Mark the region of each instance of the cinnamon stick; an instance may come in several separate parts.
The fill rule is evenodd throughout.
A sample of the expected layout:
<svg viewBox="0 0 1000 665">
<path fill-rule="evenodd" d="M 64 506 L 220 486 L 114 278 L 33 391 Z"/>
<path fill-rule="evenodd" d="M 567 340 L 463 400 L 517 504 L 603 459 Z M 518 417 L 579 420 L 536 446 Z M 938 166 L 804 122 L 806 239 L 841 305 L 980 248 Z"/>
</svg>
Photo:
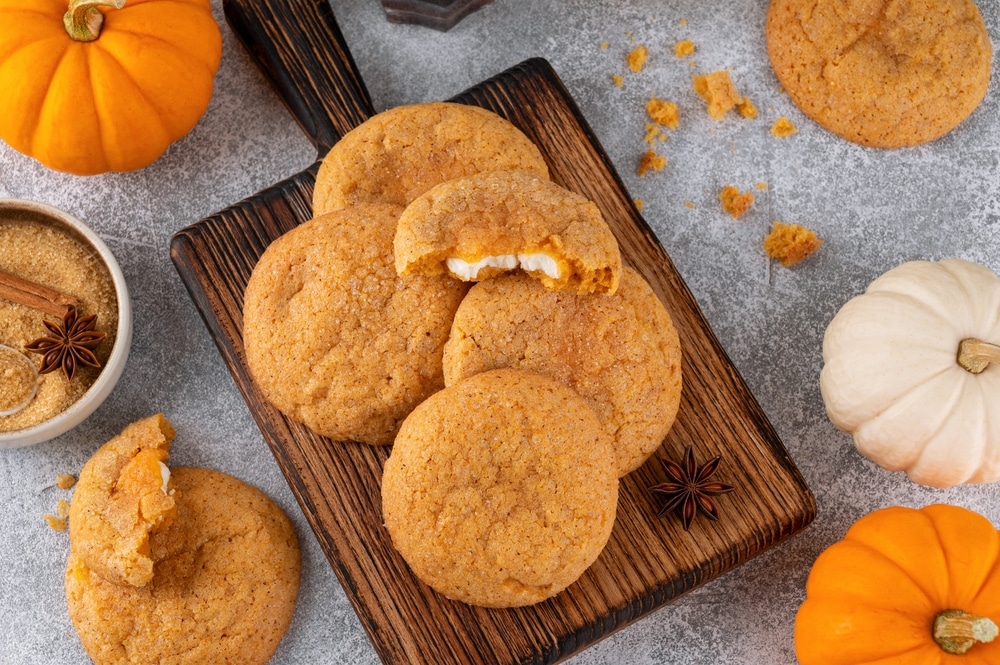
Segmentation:
<svg viewBox="0 0 1000 665">
<path fill-rule="evenodd" d="M 0 298 L 19 304 L 24 305 L 61 318 L 65 316 L 70 307 L 74 307 L 80 305 L 78 299 L 71 295 L 34 283 L 0 269 Z"/>
</svg>

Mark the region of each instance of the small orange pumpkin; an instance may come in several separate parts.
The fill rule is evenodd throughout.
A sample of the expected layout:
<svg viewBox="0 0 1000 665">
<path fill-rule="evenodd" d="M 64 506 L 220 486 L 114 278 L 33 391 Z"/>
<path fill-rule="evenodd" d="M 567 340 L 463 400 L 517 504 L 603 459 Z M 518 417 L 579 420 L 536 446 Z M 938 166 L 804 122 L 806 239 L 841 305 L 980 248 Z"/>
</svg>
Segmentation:
<svg viewBox="0 0 1000 665">
<path fill-rule="evenodd" d="M 187 134 L 206 111 L 221 56 L 221 36 L 208 0 L 127 0 L 77 0 L 0 0 L 0 137 L 13 148 L 54 169 L 81 175 L 138 169 L 156 160 L 171 143 Z"/>
<path fill-rule="evenodd" d="M 1000 534 L 987 519 L 973 511 L 950 505 L 931 505 L 919 510 L 900 507 L 881 509 L 861 518 L 848 531 L 844 539 L 830 546 L 817 559 L 807 580 L 806 599 L 798 611 L 795 626 L 795 646 L 800 665 L 995 665 L 1000 662 L 1000 640 L 995 640 L 1000 619 Z"/>
</svg>

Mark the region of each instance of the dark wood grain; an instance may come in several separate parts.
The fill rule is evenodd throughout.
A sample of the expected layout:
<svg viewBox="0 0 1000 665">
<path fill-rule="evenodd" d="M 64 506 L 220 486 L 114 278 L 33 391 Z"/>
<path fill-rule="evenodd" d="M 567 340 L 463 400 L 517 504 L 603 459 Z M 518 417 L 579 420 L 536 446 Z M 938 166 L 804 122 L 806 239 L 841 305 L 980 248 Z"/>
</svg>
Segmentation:
<svg viewBox="0 0 1000 665">
<path fill-rule="evenodd" d="M 242 293 L 256 260 L 271 241 L 311 216 L 311 193 L 317 165 L 176 234 L 171 245 L 171 256 L 291 488 L 384 663 L 551 663 L 561 660 L 774 545 L 805 527 L 815 515 L 815 501 L 759 406 L 712 333 L 691 294 L 659 242 L 634 207 L 618 175 L 555 72 L 544 60 L 532 59 L 458 96 L 456 101 L 484 106 L 510 119 L 539 145 L 557 182 L 596 201 L 614 231 L 626 261 L 643 274 L 666 305 L 681 333 L 684 388 L 678 420 L 657 455 L 679 459 L 685 447 L 692 444 L 702 461 L 720 452 L 725 457 L 717 477 L 739 489 L 717 500 L 724 517 L 718 523 L 699 520 L 685 533 L 676 517 L 656 518 L 658 504 L 647 488 L 666 479 L 655 458 L 621 480 L 618 518 L 608 546 L 582 579 L 554 598 L 526 609 L 490 610 L 447 601 L 414 578 L 381 527 L 380 472 L 390 450 L 324 439 L 282 416 L 265 401 L 245 370 L 242 342 Z M 241 23 L 240 33 L 265 58 L 278 58 L 265 66 L 283 96 L 297 88 L 288 104 L 311 118 L 303 124 L 320 149 L 366 117 L 371 107 L 344 46 L 334 24 L 320 31 L 284 26 L 315 18 L 299 5 L 311 5 L 311 0 L 268 1 L 247 6 L 227 2 L 227 16 Z M 354 98 L 343 110 L 337 102 L 314 100 L 327 87 L 337 87 L 339 96 Z M 263 31 L 247 27 L 262 22 L 243 13 L 267 16 Z M 258 39 L 279 41 L 281 49 L 251 42 Z M 316 39 L 340 40 L 335 46 L 312 42 Z"/>
</svg>

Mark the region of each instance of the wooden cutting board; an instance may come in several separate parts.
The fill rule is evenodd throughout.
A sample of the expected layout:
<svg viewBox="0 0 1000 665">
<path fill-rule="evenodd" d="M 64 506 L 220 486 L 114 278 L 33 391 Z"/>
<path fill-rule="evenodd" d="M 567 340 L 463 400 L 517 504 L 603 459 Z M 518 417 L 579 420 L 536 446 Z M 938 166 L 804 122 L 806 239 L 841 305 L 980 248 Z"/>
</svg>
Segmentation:
<svg viewBox="0 0 1000 665">
<path fill-rule="evenodd" d="M 269 405 L 247 374 L 242 343 L 242 293 L 256 261 L 271 241 L 311 217 L 311 193 L 318 164 L 178 233 L 171 242 L 171 256 L 293 492 L 381 659 L 390 664 L 501 663 L 550 663 L 559 661 L 778 543 L 808 525 L 815 515 L 814 499 L 757 402 L 719 344 L 669 257 L 635 208 L 618 175 L 559 78 L 546 61 L 533 58 L 457 96 L 455 101 L 483 106 L 511 120 L 541 147 L 555 182 L 595 200 L 618 238 L 624 260 L 646 277 L 674 319 L 682 341 L 684 387 L 678 420 L 657 455 L 680 461 L 686 446 L 692 446 L 700 462 L 720 453 L 724 456 L 717 478 L 738 488 L 717 500 L 722 516 L 718 523 L 699 518 L 686 533 L 675 515 L 658 518 L 659 501 L 647 488 L 667 478 L 656 457 L 621 481 L 618 516 L 608 547 L 580 580 L 552 599 L 524 609 L 491 610 L 449 601 L 414 578 L 381 525 L 380 473 L 391 449 L 327 440 L 290 421 Z M 339 137 L 373 114 L 372 104 L 336 24 L 327 0 L 226 0 L 226 17 L 323 156 Z"/>
</svg>

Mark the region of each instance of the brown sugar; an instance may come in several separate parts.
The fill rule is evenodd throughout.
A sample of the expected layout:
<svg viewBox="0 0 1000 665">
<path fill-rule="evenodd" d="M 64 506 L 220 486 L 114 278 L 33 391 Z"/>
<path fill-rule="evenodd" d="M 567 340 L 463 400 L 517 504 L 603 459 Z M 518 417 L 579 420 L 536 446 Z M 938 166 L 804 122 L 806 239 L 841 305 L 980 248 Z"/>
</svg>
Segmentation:
<svg viewBox="0 0 1000 665">
<path fill-rule="evenodd" d="M 643 176 L 650 171 L 660 171 L 666 166 L 667 162 L 666 158 L 657 154 L 651 147 L 641 156 L 637 169 L 637 175 Z"/>
<path fill-rule="evenodd" d="M 720 192 L 719 197 L 723 210 L 733 217 L 738 218 L 744 214 L 750 208 L 754 201 L 754 195 L 750 192 L 740 193 L 737 187 L 730 185 L 726 185 Z"/>
<path fill-rule="evenodd" d="M 640 72 L 646 63 L 648 56 L 648 50 L 646 46 L 638 45 L 626 57 L 627 64 L 630 70 L 634 73 Z"/>
<path fill-rule="evenodd" d="M 784 138 L 790 136 L 798 131 L 795 125 L 785 116 L 781 116 L 775 121 L 770 130 L 771 134 L 778 138 Z"/>
<path fill-rule="evenodd" d="M 682 58 L 691 55 L 695 52 L 695 46 L 692 40 L 683 40 L 676 43 L 675 42 L 674 51 L 677 58 Z"/>
<path fill-rule="evenodd" d="M 37 284 L 76 297 L 81 315 L 97 314 L 96 330 L 107 333 L 107 337 L 94 351 L 101 366 L 106 363 L 114 345 L 118 316 L 118 309 L 114 286 L 107 268 L 91 250 L 61 230 L 8 212 L 0 218 L 0 270 Z M 66 409 L 80 398 L 98 378 L 101 369 L 79 365 L 72 380 L 68 380 L 61 370 L 38 375 L 37 393 L 27 406 L 15 413 L 0 417 L 0 432 L 17 431 L 45 421 Z M 31 341 L 49 334 L 42 322 L 61 323 L 58 318 L 27 306 L 0 298 L 0 344 L 20 351 Z M 30 354 L 29 358 L 37 369 L 41 366 L 42 355 Z"/>
<path fill-rule="evenodd" d="M 0 414 L 10 415 L 18 412 L 34 397 L 37 386 L 37 373 L 30 359 L 15 349 L 0 344 Z"/>
<path fill-rule="evenodd" d="M 744 105 L 748 102 L 738 93 L 727 71 L 721 70 L 702 75 L 695 74 L 691 77 L 695 91 L 706 101 L 708 114 L 714 119 L 721 120 L 727 112 L 740 105 Z M 752 109 L 753 114 L 756 115 L 756 109 L 750 104 L 745 109 Z M 740 112 L 746 116 L 746 112 L 741 108 Z"/>
<path fill-rule="evenodd" d="M 679 112 L 677 104 L 672 102 L 666 101 L 653 96 L 646 104 L 645 108 L 648 115 L 653 122 L 671 129 L 677 129 L 679 122 Z"/>
<path fill-rule="evenodd" d="M 771 231 L 764 241 L 763 246 L 767 256 L 778 260 L 786 267 L 797 263 L 811 255 L 822 243 L 813 231 L 803 226 L 796 224 L 786 224 L 775 220 Z"/>
</svg>

